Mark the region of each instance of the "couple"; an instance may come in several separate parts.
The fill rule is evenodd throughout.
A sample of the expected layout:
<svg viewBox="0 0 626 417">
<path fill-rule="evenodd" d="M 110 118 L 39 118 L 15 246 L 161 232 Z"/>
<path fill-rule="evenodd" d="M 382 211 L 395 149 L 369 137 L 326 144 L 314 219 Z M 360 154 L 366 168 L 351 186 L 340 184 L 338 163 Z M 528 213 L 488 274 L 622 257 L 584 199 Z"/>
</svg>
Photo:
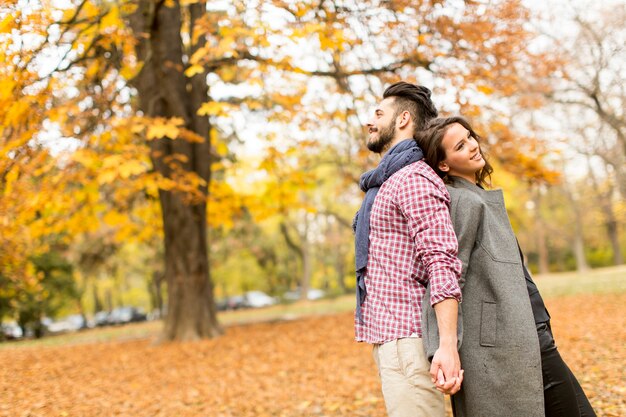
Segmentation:
<svg viewBox="0 0 626 417">
<path fill-rule="evenodd" d="M 454 416 L 477 417 L 587 417 L 595 415 L 577 380 L 560 357 L 551 333 L 549 316 L 542 299 L 523 262 L 523 255 L 511 228 L 501 191 L 486 190 L 492 169 L 481 153 L 478 136 L 463 117 L 439 118 L 427 88 L 400 81 L 387 88 L 369 124 L 368 149 L 383 156 L 377 168 L 364 174 L 359 183 L 366 196 L 354 222 L 357 282 L 356 340 L 373 344 L 373 355 L 380 375 L 385 403 L 390 417 L 444 417 L 443 393 L 452 395 Z"/>
</svg>

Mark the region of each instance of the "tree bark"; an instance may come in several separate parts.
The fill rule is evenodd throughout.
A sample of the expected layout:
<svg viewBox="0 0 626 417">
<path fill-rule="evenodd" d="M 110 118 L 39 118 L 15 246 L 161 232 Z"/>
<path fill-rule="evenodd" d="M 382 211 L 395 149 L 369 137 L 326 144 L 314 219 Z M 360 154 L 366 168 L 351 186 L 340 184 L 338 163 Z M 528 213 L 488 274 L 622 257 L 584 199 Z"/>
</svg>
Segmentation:
<svg viewBox="0 0 626 417">
<path fill-rule="evenodd" d="M 578 272 L 583 273 L 589 270 L 589 266 L 586 259 L 584 244 L 584 237 L 582 219 L 582 214 L 579 205 L 579 200 L 572 191 L 569 184 L 566 181 L 563 185 L 563 189 L 572 209 L 574 217 L 574 238 L 572 243 L 572 247 L 575 257 Z"/>
<path fill-rule="evenodd" d="M 308 241 L 308 220 L 305 213 L 303 220 L 304 229 L 303 233 L 297 233 L 301 243 L 299 244 L 293 240 L 289 232 L 287 224 L 285 222 L 281 222 L 280 227 L 281 232 L 288 246 L 298 257 L 301 261 L 301 270 L 299 282 L 300 295 L 300 299 L 307 300 L 312 272 L 312 260 L 310 244 Z"/>
<path fill-rule="evenodd" d="M 155 309 L 158 313 L 158 318 L 164 318 L 164 302 L 162 286 L 163 282 L 165 278 L 164 273 L 159 271 L 154 271 L 151 278 L 149 285 L 149 290 L 151 298 L 151 309 L 154 313 Z"/>
<path fill-rule="evenodd" d="M 103 310 L 103 304 L 99 296 L 97 289 L 97 288 L 95 281 L 92 285 L 92 293 L 94 304 L 94 314 L 98 312 Z"/>
<path fill-rule="evenodd" d="M 613 208 L 612 197 L 614 190 L 613 184 L 607 179 L 607 187 L 606 191 L 602 191 L 599 183 L 594 172 L 588 157 L 589 175 L 595 190 L 599 190 L 598 197 L 598 203 L 605 217 L 604 223 L 607 234 L 613 253 L 613 265 L 620 265 L 624 263 L 624 260 L 621 251 L 621 246 L 619 241 L 618 222 Z"/>
<path fill-rule="evenodd" d="M 537 243 L 538 259 L 539 274 L 545 274 L 549 272 L 549 262 L 544 223 L 541 213 L 541 190 L 537 189 L 534 194 L 534 205 L 535 227 Z"/>
<path fill-rule="evenodd" d="M 133 83 L 138 92 L 140 110 L 147 116 L 168 118 L 177 117 L 184 119 L 184 128 L 204 138 L 203 143 L 193 143 L 180 138 L 173 140 L 166 138 L 150 141 L 151 157 L 155 170 L 167 178 L 173 178 L 177 170 L 195 173 L 206 182 L 198 189 L 204 197 L 208 196 L 208 185 L 210 181 L 210 124 L 208 118 L 196 115 L 198 108 L 209 99 L 205 72 L 189 78 L 184 75 L 185 61 L 203 44 L 202 40 L 190 47 L 184 46 L 181 34 L 183 19 L 178 1 L 168 8 L 164 1 L 138 0 L 138 10 L 130 17 L 130 23 L 138 42 L 136 47 L 138 58 L 145 64 Z M 206 199 L 190 201 L 187 196 L 179 192 L 160 189 L 159 194 L 162 211 L 165 245 L 165 275 L 168 297 L 163 338 L 167 340 L 192 340 L 219 335 L 222 331 L 217 323 L 212 284 L 209 275 L 208 248 L 206 213 Z M 188 6 L 189 29 L 193 30 L 195 20 L 206 12 L 206 2 L 199 3 Z M 180 155 L 186 157 L 185 161 L 168 161 L 167 156 Z"/>
</svg>

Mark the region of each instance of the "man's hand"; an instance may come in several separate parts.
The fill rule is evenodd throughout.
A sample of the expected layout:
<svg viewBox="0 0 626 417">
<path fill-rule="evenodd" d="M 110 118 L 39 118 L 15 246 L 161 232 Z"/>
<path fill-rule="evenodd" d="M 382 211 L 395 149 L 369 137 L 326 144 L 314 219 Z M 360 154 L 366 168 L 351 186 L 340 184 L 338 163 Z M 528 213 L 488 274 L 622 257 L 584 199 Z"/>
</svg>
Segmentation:
<svg viewBox="0 0 626 417">
<path fill-rule="evenodd" d="M 432 362 L 430 372 L 432 381 L 440 392 L 445 394 L 452 395 L 460 390 L 463 379 L 463 371 L 460 367 L 460 359 L 455 345 L 449 346 L 441 346 L 435 353 Z"/>
<path fill-rule="evenodd" d="M 440 340 L 439 347 L 433 357 L 430 372 L 432 380 L 438 390 L 445 394 L 452 395 L 459 391 L 463 380 L 463 373 L 457 348 L 457 334 L 456 336 L 458 304 L 456 300 L 452 299 L 447 299 L 438 303 L 434 307 L 437 319 L 440 336 Z"/>
</svg>

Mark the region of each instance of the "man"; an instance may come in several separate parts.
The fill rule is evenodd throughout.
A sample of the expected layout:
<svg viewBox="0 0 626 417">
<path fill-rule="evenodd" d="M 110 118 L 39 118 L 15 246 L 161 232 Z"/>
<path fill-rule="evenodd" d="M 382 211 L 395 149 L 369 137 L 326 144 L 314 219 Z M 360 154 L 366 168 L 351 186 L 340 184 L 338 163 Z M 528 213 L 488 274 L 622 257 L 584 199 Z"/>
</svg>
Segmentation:
<svg viewBox="0 0 626 417">
<path fill-rule="evenodd" d="M 462 374 L 457 348 L 457 315 L 461 294 L 458 282 L 462 264 L 457 258 L 457 242 L 449 215 L 449 195 L 441 179 L 422 159 L 422 152 L 413 139 L 416 132 L 423 129 L 426 122 L 438 115 L 427 88 L 400 81 L 386 89 L 373 117 L 368 123 L 368 149 L 383 156 L 377 168 L 361 176 L 361 189 L 367 193 L 355 220 L 357 285 L 356 340 L 373 344 L 373 355 L 379 371 L 384 399 L 390 417 L 444 416 L 444 401 L 442 393 L 453 394 L 460 389 Z M 440 337 L 439 347 L 429 364 L 422 343 L 421 303 L 430 283 L 430 303 L 434 306 Z"/>
</svg>

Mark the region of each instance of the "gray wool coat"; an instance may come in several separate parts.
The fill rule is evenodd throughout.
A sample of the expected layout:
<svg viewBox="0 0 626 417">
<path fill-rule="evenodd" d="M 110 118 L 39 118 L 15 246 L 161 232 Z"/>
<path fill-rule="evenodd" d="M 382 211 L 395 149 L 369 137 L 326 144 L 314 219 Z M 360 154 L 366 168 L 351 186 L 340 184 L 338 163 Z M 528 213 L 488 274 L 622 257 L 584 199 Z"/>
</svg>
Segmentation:
<svg viewBox="0 0 626 417">
<path fill-rule="evenodd" d="M 459 309 L 459 332 L 461 365 L 465 372 L 461 390 L 451 398 L 456 417 L 544 417 L 544 402 L 540 351 L 536 329 L 516 239 L 512 230 L 500 190 L 484 190 L 464 179 L 454 178 L 448 188 L 451 198 L 451 216 L 459 244 L 459 257 L 463 263 L 461 282 L 463 300 Z M 428 357 L 431 358 L 438 347 L 439 341 L 435 312 L 426 300 L 423 304 L 423 338 Z M 429 300 L 429 290 L 424 299 Z"/>
</svg>

